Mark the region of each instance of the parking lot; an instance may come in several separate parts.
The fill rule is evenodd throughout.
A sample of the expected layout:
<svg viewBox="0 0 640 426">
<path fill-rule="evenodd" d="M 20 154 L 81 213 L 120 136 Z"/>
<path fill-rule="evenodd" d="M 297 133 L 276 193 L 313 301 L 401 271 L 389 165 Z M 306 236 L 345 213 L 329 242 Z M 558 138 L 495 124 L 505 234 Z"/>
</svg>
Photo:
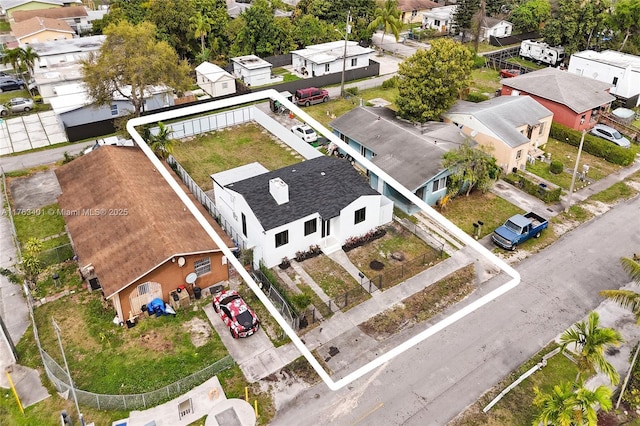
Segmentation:
<svg viewBox="0 0 640 426">
<path fill-rule="evenodd" d="M 5 155 L 30 150 L 36 148 L 44 147 L 68 141 L 64 130 L 60 125 L 53 111 L 47 111 L 45 112 L 37 113 L 4 119 L 0 119 L 0 155 Z"/>
</svg>

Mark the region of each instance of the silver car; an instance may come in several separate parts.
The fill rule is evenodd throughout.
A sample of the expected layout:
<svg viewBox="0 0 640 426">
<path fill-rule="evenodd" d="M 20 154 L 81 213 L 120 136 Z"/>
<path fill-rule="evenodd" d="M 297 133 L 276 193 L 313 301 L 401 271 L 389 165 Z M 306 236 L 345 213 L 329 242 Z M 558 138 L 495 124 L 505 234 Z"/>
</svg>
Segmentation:
<svg viewBox="0 0 640 426">
<path fill-rule="evenodd" d="M 0 105 L 0 116 L 6 116 L 10 112 L 14 113 L 27 112 L 34 108 L 34 104 L 33 100 L 26 98 L 12 98 L 8 103 L 4 105 Z"/>
<path fill-rule="evenodd" d="M 616 129 L 602 124 L 596 124 L 592 130 L 591 129 L 591 134 L 607 140 L 621 147 L 626 148 L 630 148 L 630 141 L 619 133 Z"/>
</svg>

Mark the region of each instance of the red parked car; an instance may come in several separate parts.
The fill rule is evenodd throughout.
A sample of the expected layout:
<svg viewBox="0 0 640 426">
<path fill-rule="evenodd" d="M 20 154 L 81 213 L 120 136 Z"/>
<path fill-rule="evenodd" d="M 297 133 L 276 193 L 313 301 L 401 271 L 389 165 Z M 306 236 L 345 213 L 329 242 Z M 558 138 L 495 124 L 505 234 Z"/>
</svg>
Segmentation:
<svg viewBox="0 0 640 426">
<path fill-rule="evenodd" d="M 507 78 L 519 76 L 521 74 L 521 70 L 517 69 L 501 69 L 500 72 L 500 76 L 504 78 Z"/>
<path fill-rule="evenodd" d="M 237 292 L 233 290 L 226 290 L 214 296 L 213 301 L 213 308 L 218 313 L 225 324 L 229 327 L 231 335 L 237 339 L 241 337 L 247 337 L 255 333 L 259 327 L 259 321 L 256 315 Z"/>
</svg>

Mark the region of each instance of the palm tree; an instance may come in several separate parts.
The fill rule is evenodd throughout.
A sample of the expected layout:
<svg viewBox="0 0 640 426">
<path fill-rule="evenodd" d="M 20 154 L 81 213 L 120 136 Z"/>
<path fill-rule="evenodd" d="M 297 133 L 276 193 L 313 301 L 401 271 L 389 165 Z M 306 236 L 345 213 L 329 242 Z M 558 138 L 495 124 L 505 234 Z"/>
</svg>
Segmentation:
<svg viewBox="0 0 640 426">
<path fill-rule="evenodd" d="M 15 48 L 13 49 L 8 49 L 4 52 L 5 54 L 2 59 L 2 63 L 6 65 L 6 64 L 10 64 L 15 72 L 19 74 L 21 62 L 21 48 Z"/>
<path fill-rule="evenodd" d="M 620 290 L 604 290 L 599 293 L 600 295 L 612 300 L 622 307 L 630 310 L 634 315 L 636 319 L 636 323 L 640 325 L 640 293 L 630 290 L 618 289 Z M 640 284 L 640 264 L 636 255 L 634 258 L 622 258 L 621 261 L 623 268 L 629 274 L 631 278 L 636 284 Z"/>
<path fill-rule="evenodd" d="M 169 137 L 173 131 L 170 127 L 165 126 L 163 122 L 158 122 L 159 129 L 158 133 L 154 135 L 149 132 L 148 135 L 148 141 L 149 147 L 153 150 L 157 157 L 163 160 L 173 153 L 173 140 Z"/>
<path fill-rule="evenodd" d="M 205 38 L 212 28 L 212 22 L 210 18 L 202 14 L 202 12 L 198 12 L 198 13 L 190 18 L 191 25 L 190 26 L 193 31 L 196 38 L 200 38 L 201 46 L 201 51 L 204 51 L 205 47 Z"/>
<path fill-rule="evenodd" d="M 543 393 L 538 387 L 534 387 L 535 396 L 533 403 L 542 409 L 532 424 L 536 426 L 541 425 L 567 426 L 582 425 L 597 426 L 597 415 L 596 406 L 607 412 L 612 408 L 611 390 L 603 384 L 594 390 L 587 389 L 582 382 L 577 383 L 565 382 L 553 387 L 551 393 Z"/>
<path fill-rule="evenodd" d="M 34 68 L 35 64 L 35 60 L 40 58 L 38 53 L 30 46 L 28 46 L 24 49 L 20 48 L 20 60 L 22 64 L 26 65 L 27 68 L 31 76 L 33 76 Z"/>
<path fill-rule="evenodd" d="M 400 12 L 397 0 L 386 0 L 383 5 L 383 7 L 378 7 L 375 12 L 375 19 L 369 24 L 368 29 L 373 30 L 381 26 L 383 27 L 383 33 L 381 41 L 381 47 L 382 49 L 385 33 L 390 32 L 395 36 L 395 40 L 398 41 L 399 37 L 399 33 L 402 28 L 402 22 L 400 18 Z"/>
<path fill-rule="evenodd" d="M 618 346 L 624 340 L 619 332 L 610 328 L 603 328 L 599 327 L 599 315 L 595 312 L 591 312 L 588 317 L 588 321 L 582 321 L 575 324 L 575 326 L 565 331 L 560 338 L 563 352 L 569 344 L 573 344 L 578 351 L 580 369 L 585 370 L 588 366 L 592 366 L 597 370 L 607 375 L 614 386 L 619 382 L 619 374 L 611 364 L 604 358 L 604 350 L 611 346 Z"/>
</svg>

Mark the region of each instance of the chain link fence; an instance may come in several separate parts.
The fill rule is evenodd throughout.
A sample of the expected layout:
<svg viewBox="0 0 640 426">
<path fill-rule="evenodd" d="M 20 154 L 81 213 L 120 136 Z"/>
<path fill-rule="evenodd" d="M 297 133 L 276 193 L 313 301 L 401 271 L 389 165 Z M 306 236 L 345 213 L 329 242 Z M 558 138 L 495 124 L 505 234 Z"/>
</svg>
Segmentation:
<svg viewBox="0 0 640 426">
<path fill-rule="evenodd" d="M 51 249 L 45 250 L 39 254 L 39 259 L 43 267 L 45 267 L 56 264 L 61 263 L 74 257 L 74 251 L 72 246 L 69 242 L 69 244 L 62 245 Z"/>
</svg>

